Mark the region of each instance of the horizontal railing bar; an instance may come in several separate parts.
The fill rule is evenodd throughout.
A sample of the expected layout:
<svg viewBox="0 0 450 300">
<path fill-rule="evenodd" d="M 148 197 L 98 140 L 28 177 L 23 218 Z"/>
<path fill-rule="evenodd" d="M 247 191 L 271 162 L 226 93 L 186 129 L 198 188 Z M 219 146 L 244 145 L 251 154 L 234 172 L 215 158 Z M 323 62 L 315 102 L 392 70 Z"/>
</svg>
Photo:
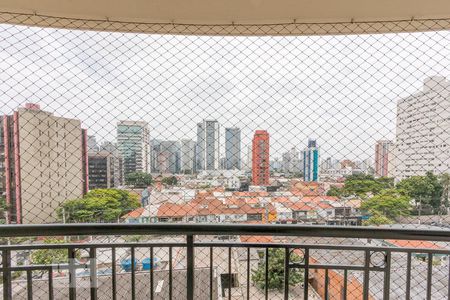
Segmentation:
<svg viewBox="0 0 450 300">
<path fill-rule="evenodd" d="M 206 226 L 203 224 L 180 224 L 176 223 L 170 224 L 103 224 L 56 224 L 34 225 L 2 225 L 0 229 L 0 237 L 49 236 L 103 235 L 134 235 L 139 234 L 190 235 L 262 235 L 285 236 L 320 237 L 361 238 L 416 240 L 445 241 L 450 241 L 450 230 L 431 230 L 382 227 L 338 226 L 306 225 L 293 225 L 281 224 L 271 225 L 263 224 L 259 225 L 251 224 L 209 224 Z"/>
<path fill-rule="evenodd" d="M 325 250 L 337 250 L 360 251 L 371 250 L 369 251 L 400 253 L 411 253 L 424 254 L 428 253 L 446 255 L 450 255 L 450 250 L 442 249 L 413 248 L 403 247 L 360 246 L 346 245 L 316 244 L 299 244 L 277 243 L 239 243 L 235 242 L 231 243 L 221 242 L 195 242 L 193 247 L 200 248 L 206 247 L 221 248 L 285 248 L 298 249 Z M 9 245 L 0 246 L 0 251 L 7 250 L 13 251 L 26 250 L 49 249 L 65 249 L 69 248 L 82 249 L 98 248 L 97 249 L 127 248 L 131 247 L 140 248 L 150 247 L 161 248 L 173 247 L 182 248 L 186 247 L 186 242 L 180 243 L 134 243 L 94 244 L 43 244 Z"/>
<path fill-rule="evenodd" d="M 138 248 L 153 247 L 162 247 L 160 248 L 169 247 L 186 247 L 186 243 L 180 242 L 182 243 L 101 243 L 103 244 L 95 243 L 91 243 L 83 244 L 77 243 L 55 244 L 42 244 L 8 245 L 4 245 L 0 246 L 0 251 L 4 250 L 25 250 L 48 249 L 65 249 L 69 248 L 82 249 L 98 248 L 96 249 L 121 248 L 127 248 L 134 247 Z"/>
<path fill-rule="evenodd" d="M 318 269 L 339 270 L 343 270 L 362 271 L 366 268 L 362 265 L 353 265 L 355 266 L 348 265 L 328 264 L 309 264 L 307 269 Z M 384 269 L 380 267 L 377 267 L 374 266 L 367 268 L 371 271 L 384 271 Z M 300 265 L 297 267 L 303 269 L 307 266 L 303 265 Z"/>
<path fill-rule="evenodd" d="M 212 242 L 197 242 L 193 244 L 196 247 L 208 247 L 225 248 L 229 247 L 236 248 L 240 247 L 245 248 L 284 248 L 299 249 L 322 250 L 338 250 L 361 251 L 369 250 L 379 252 L 390 252 L 397 253 L 395 252 L 408 253 L 430 253 L 435 254 L 450 255 L 450 250 L 442 249 L 418 248 L 399 247 L 361 246 L 343 245 L 321 244 L 298 244 L 276 243 L 228 243 L 218 242 L 220 243 Z"/>
<path fill-rule="evenodd" d="M 64 264 L 58 265 L 57 264 L 45 265 L 40 264 L 38 265 L 30 265 L 26 266 L 20 265 L 21 266 L 4 267 L 0 266 L 0 271 L 18 271 L 37 270 L 50 270 L 55 269 L 64 270 L 69 269 L 69 265 L 68 264 Z M 89 265 L 87 264 L 75 264 L 74 267 L 76 269 L 89 269 Z"/>
</svg>

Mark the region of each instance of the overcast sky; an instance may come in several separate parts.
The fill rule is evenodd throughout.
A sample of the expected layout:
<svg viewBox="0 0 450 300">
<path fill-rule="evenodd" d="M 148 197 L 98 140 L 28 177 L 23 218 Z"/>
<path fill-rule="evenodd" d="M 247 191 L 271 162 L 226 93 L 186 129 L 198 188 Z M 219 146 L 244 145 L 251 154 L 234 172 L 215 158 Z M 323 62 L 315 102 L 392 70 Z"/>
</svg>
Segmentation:
<svg viewBox="0 0 450 300">
<path fill-rule="evenodd" d="M 173 36 L 59 30 L 0 25 L 0 112 L 7 115 L 18 106 L 28 102 L 39 103 L 43 109 L 61 116 L 80 119 L 84 127 L 100 141 L 115 140 L 117 121 L 125 119 L 149 121 L 151 138 L 173 140 L 184 138 L 196 139 L 196 124 L 203 119 L 218 119 L 224 136 L 224 127 L 238 126 L 243 130 L 243 149 L 249 145 L 254 130 L 264 129 L 269 131 L 271 139 L 271 159 L 276 158 L 291 147 L 304 148 L 309 137 L 317 138 L 323 160 L 327 157 L 358 159 L 373 158 L 375 140 L 395 138 L 395 113 L 397 100 L 421 89 L 424 77 L 438 74 L 449 77 L 450 34 L 446 32 L 414 33 L 378 35 L 302 37 L 247 37 Z"/>
</svg>

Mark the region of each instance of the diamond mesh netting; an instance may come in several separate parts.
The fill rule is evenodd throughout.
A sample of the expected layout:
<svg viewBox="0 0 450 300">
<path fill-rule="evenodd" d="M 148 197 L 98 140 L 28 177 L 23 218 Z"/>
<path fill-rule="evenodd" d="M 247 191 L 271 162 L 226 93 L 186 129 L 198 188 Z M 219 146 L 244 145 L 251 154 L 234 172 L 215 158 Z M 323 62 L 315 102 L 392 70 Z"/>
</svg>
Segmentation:
<svg viewBox="0 0 450 300">
<path fill-rule="evenodd" d="M 449 206 L 450 160 L 450 43 L 449 20 L 327 24 L 284 24 L 264 25 L 280 29 L 280 36 L 264 36 L 265 26 L 242 26 L 242 36 L 229 35 L 230 25 L 141 24 L 63 19 L 28 15 L 0 14 L 0 23 L 21 23 L 29 26 L 0 24 L 0 220 L 6 224 L 92 223 L 205 223 L 287 224 L 363 226 L 445 230 L 450 226 Z M 269 268 L 284 259 L 284 252 L 242 248 L 205 248 L 197 248 L 196 283 L 221 296 L 237 299 L 270 297 L 282 299 L 276 278 L 266 287 L 261 281 L 268 253 Z M 433 265 L 432 299 L 445 299 L 448 295 L 448 254 L 427 256 L 392 252 L 390 285 L 391 299 L 404 298 L 404 292 L 395 292 L 409 282 L 412 299 L 425 299 L 427 266 Z M 448 243 L 427 241 L 298 238 L 225 236 L 202 236 L 203 241 L 215 241 L 349 245 L 447 250 Z M 363 270 L 318 269 L 310 272 L 310 299 L 342 299 L 344 275 L 349 299 L 362 298 Z M 154 287 L 161 299 L 167 299 L 170 292 L 157 282 L 173 281 L 173 297 L 182 297 L 185 263 L 184 248 L 154 247 L 160 268 Z M 336 250 L 311 249 L 311 263 L 364 265 L 364 252 Z M 374 299 L 383 299 L 383 273 L 370 273 L 370 295 Z M 177 241 L 178 237 L 136 236 L 115 238 L 122 242 L 160 242 Z M 148 272 L 132 279 L 139 291 L 136 298 L 148 298 Z M 96 256 L 100 270 L 109 274 L 112 249 Z M 145 270 L 143 260 L 150 257 L 150 247 L 133 249 L 133 254 Z M 294 279 L 291 297 L 302 297 L 305 283 Z M 124 270 L 117 282 L 118 288 L 130 279 L 123 259 L 117 267 Z M 79 238 L 84 242 L 108 243 L 112 241 L 104 237 Z M 117 250 L 117 256 L 131 261 L 129 248 Z M 33 288 L 35 293 L 48 284 L 41 276 Z M 32 253 L 21 255 L 19 250 L 15 255 L 32 264 Z M 98 294 L 108 299 L 110 287 L 105 284 Z M 192 35 L 179 35 L 180 28 L 192 28 Z M 17 293 L 18 298 L 27 296 L 25 289 Z M 151 34 L 163 27 L 166 34 Z M 210 271 L 220 280 L 210 281 Z M 321 280 L 326 279 L 331 287 L 326 289 Z M 54 284 L 67 285 L 62 279 Z"/>
</svg>

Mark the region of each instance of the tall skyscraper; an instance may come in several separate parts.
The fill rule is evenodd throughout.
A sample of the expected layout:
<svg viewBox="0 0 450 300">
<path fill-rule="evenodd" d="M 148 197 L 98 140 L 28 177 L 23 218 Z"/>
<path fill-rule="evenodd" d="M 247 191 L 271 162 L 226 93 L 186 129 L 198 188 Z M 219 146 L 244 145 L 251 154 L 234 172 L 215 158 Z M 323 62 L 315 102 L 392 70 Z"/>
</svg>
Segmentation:
<svg viewBox="0 0 450 300">
<path fill-rule="evenodd" d="M 225 151 L 226 165 L 226 169 L 230 170 L 235 169 L 241 169 L 241 131 L 239 128 L 234 127 L 230 128 L 225 128 Z"/>
<path fill-rule="evenodd" d="M 149 132 L 148 123 L 143 121 L 119 121 L 117 128 L 117 134 L 118 148 L 123 158 L 124 168 L 124 175 L 135 172 L 149 172 L 150 162 L 150 157 L 149 150 L 150 146 L 149 139 Z"/>
<path fill-rule="evenodd" d="M 219 167 L 219 154 L 220 156 L 219 148 L 220 144 L 219 137 L 219 123 L 215 120 L 203 120 L 203 122 L 197 124 L 197 170 L 217 170 Z"/>
<path fill-rule="evenodd" d="M 110 141 L 104 141 L 100 146 L 100 151 L 105 151 L 110 153 L 113 159 L 111 162 L 112 167 L 114 168 L 113 181 L 111 184 L 112 186 L 117 187 L 122 186 L 124 183 L 124 179 L 123 158 L 118 149 L 118 147 L 116 143 L 108 142 Z"/>
<path fill-rule="evenodd" d="M 159 171 L 158 156 L 160 152 L 160 146 L 161 140 L 153 139 L 151 140 L 150 141 L 150 167 L 151 171 L 150 172 L 155 174 L 161 172 Z"/>
<path fill-rule="evenodd" d="M 425 79 L 423 91 L 414 94 L 397 102 L 397 110 L 396 140 L 393 155 L 396 181 L 416 175 L 424 175 L 428 170 L 437 174 L 450 172 L 450 82 L 443 77 L 436 76 Z"/>
<path fill-rule="evenodd" d="M 383 177 L 387 177 L 389 173 L 389 160 L 394 158 L 389 156 L 393 155 L 391 154 L 392 150 L 393 142 L 389 140 L 378 140 L 375 146 L 375 176 Z"/>
<path fill-rule="evenodd" d="M 264 130 L 257 130 L 254 135 L 252 143 L 252 184 L 255 185 L 264 186 L 269 185 L 269 176 L 270 160 L 269 153 L 270 148 L 269 139 L 269 133 Z"/>
<path fill-rule="evenodd" d="M 181 173 L 188 174 L 192 174 L 196 172 L 196 165 L 195 161 L 196 155 L 196 145 L 195 141 L 188 139 L 182 139 L 180 142 L 181 145 L 180 152 L 181 169 Z"/>
<path fill-rule="evenodd" d="M 300 154 L 294 146 L 291 150 L 282 154 L 282 161 L 283 171 L 287 173 L 296 173 L 300 172 L 300 168 L 301 169 L 299 156 Z"/>
<path fill-rule="evenodd" d="M 80 121 L 56 116 L 49 112 L 42 111 L 38 104 L 27 104 L 24 108 L 20 108 L 10 116 L 5 115 L 0 118 L 1 123 L 0 138 L 0 151 L 4 160 L 4 166 L 3 171 L 0 175 L 2 184 L 2 191 L 6 196 L 6 202 L 8 206 L 7 223 L 51 223 L 57 221 L 57 209 L 64 200 L 82 197 L 88 191 L 87 140 L 86 130 L 82 129 Z"/>
<path fill-rule="evenodd" d="M 159 152 L 157 156 L 158 168 L 160 173 L 166 173 L 175 174 L 180 172 L 180 144 L 176 141 L 160 141 L 160 147 Z"/>
<path fill-rule="evenodd" d="M 316 140 L 312 139 L 309 139 L 307 148 L 304 149 L 302 153 L 303 161 L 303 167 L 304 181 L 308 182 L 313 181 L 318 181 L 319 175 L 319 149 Z"/>
<path fill-rule="evenodd" d="M 97 151 L 99 150 L 96 138 L 95 139 L 95 135 L 88 135 L 87 139 L 87 143 L 88 151 Z"/>
</svg>

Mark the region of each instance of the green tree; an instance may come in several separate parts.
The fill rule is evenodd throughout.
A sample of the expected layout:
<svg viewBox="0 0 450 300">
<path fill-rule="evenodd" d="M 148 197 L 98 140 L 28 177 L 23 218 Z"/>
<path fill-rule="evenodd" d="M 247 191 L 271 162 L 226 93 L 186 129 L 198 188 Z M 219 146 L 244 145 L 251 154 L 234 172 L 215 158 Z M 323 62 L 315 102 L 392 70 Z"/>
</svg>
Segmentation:
<svg viewBox="0 0 450 300">
<path fill-rule="evenodd" d="M 447 208 L 449 207 L 450 185 L 450 174 L 446 173 L 445 173 L 440 176 L 440 183 L 442 187 L 441 199 L 440 203 L 439 214 L 445 213 L 444 214 L 448 213 L 447 212 Z"/>
<path fill-rule="evenodd" d="M 129 211 L 130 209 L 134 209 L 140 206 L 140 202 L 138 196 L 129 192 L 125 190 L 115 189 L 97 189 L 90 191 L 86 194 L 85 198 L 95 197 L 100 198 L 106 198 L 110 197 L 116 199 L 120 203 L 119 207 L 124 211 Z"/>
<path fill-rule="evenodd" d="M 37 264 L 45 265 L 52 264 L 57 264 L 68 263 L 68 253 L 67 249 L 38 249 L 32 251 L 30 257 L 31 263 L 36 265 Z M 64 240 L 53 238 L 48 238 L 44 240 L 44 244 L 63 244 Z M 80 257 L 79 251 L 75 251 L 76 258 Z M 44 271 L 37 272 L 42 275 Z"/>
<path fill-rule="evenodd" d="M 166 185 L 172 186 L 177 185 L 178 181 L 176 177 L 174 176 L 168 176 L 170 177 L 166 177 L 161 180 L 162 183 Z"/>
<path fill-rule="evenodd" d="M 143 188 L 147 187 L 152 184 L 152 177 L 150 174 L 142 172 L 133 172 L 135 173 L 130 173 L 125 176 L 125 181 L 126 185 L 135 186 L 133 187 L 139 188 Z"/>
<path fill-rule="evenodd" d="M 424 208 L 431 208 L 437 210 L 440 206 L 441 202 L 441 198 L 443 190 L 442 184 L 437 176 L 436 176 L 431 172 L 427 172 L 425 176 L 414 176 L 404 179 L 397 184 L 397 189 L 405 191 L 408 196 L 413 199 L 415 204 L 415 208 L 419 215 L 421 215 Z"/>
<path fill-rule="evenodd" d="M 383 177 L 379 178 L 375 178 L 371 175 L 357 174 L 359 175 L 352 175 L 347 177 L 345 181 L 343 191 L 343 195 L 356 195 L 362 197 L 367 196 L 369 193 L 375 195 L 386 189 L 393 188 L 394 186 L 394 182 L 393 178 L 389 178 Z"/>
<path fill-rule="evenodd" d="M 344 194 L 345 192 L 343 188 L 340 188 L 335 186 L 331 186 L 329 190 L 327 192 L 327 196 L 331 196 L 338 197 L 345 196 Z"/>
<path fill-rule="evenodd" d="M 88 192 L 83 198 L 65 201 L 58 210 L 59 215 L 61 220 L 67 223 L 81 223 L 104 222 L 115 222 L 122 215 L 140 206 L 139 200 L 137 196 L 132 194 L 127 191 L 114 189 L 99 189 Z"/>
<path fill-rule="evenodd" d="M 6 224 L 6 212 L 8 207 L 6 203 L 6 198 L 4 196 L 0 196 L 0 224 Z"/>
<path fill-rule="evenodd" d="M 372 215 L 377 216 L 383 216 L 393 221 L 396 217 L 401 216 L 408 215 L 410 211 L 411 207 L 410 202 L 410 197 L 406 195 L 395 189 L 387 189 L 374 196 L 369 199 L 365 200 L 362 204 L 361 208 L 369 211 Z"/>
<path fill-rule="evenodd" d="M 280 248 L 273 248 L 269 249 L 268 282 L 268 289 L 282 289 L 284 285 L 284 268 L 285 250 Z M 253 270 L 252 279 L 255 285 L 261 289 L 265 289 L 265 261 L 266 260 L 262 259 L 258 266 L 257 270 Z M 303 281 L 303 277 L 301 272 L 297 269 L 290 269 L 289 274 L 289 285 L 293 286 Z M 290 259 L 291 262 L 300 262 L 300 257 L 296 254 L 292 252 Z"/>
<path fill-rule="evenodd" d="M 371 226 L 372 225 L 377 226 L 387 224 L 392 224 L 393 222 L 392 220 L 381 214 L 377 212 L 375 212 L 369 219 L 363 222 L 363 225 L 367 226 Z"/>
</svg>

